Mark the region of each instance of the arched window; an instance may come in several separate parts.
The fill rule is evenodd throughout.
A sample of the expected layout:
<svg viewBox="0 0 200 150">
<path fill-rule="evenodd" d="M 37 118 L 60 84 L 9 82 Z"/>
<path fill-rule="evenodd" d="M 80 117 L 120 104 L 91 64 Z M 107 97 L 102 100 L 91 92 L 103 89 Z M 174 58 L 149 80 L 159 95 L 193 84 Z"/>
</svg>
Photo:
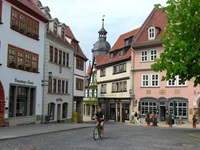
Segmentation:
<svg viewBox="0 0 200 150">
<path fill-rule="evenodd" d="M 55 108 L 55 104 L 53 103 L 49 103 L 48 106 L 48 115 L 50 118 L 48 119 L 53 120 L 54 120 Z"/>
<path fill-rule="evenodd" d="M 63 107 L 62 112 L 62 118 L 67 118 L 68 112 L 68 103 L 63 103 L 63 105 L 62 109 Z"/>
<path fill-rule="evenodd" d="M 151 26 L 150 28 L 149 26 L 148 33 L 148 38 L 149 40 L 154 39 L 155 39 L 155 27 Z"/>
</svg>

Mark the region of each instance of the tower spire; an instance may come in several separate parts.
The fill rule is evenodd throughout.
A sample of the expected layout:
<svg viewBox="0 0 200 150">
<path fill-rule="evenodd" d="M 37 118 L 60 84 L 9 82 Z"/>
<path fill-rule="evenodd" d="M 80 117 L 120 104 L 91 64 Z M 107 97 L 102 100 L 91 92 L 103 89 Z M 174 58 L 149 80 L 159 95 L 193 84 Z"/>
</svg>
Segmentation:
<svg viewBox="0 0 200 150">
<path fill-rule="evenodd" d="M 105 15 L 103 15 L 102 20 L 102 28 L 104 28 L 104 21 Z"/>
</svg>

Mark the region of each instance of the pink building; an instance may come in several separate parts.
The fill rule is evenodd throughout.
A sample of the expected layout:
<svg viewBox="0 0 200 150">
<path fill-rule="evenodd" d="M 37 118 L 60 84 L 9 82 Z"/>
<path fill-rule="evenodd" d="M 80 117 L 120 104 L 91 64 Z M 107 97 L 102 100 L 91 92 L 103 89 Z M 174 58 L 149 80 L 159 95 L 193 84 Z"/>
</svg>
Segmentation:
<svg viewBox="0 0 200 150">
<path fill-rule="evenodd" d="M 161 81 L 162 76 L 165 75 L 165 72 L 156 72 L 152 71 L 151 66 L 154 62 L 154 60 L 160 56 L 160 53 L 164 51 L 160 38 L 164 31 L 167 21 L 165 14 L 162 11 L 162 9 L 156 9 L 154 8 L 141 27 L 134 39 L 132 47 L 133 48 L 132 55 L 133 87 L 135 98 L 135 102 L 137 99 L 137 105 L 134 105 L 134 110 L 140 112 L 141 116 L 144 117 L 148 111 L 151 115 L 153 112 L 157 112 L 158 120 L 165 120 L 170 113 L 174 114 L 178 120 L 180 118 L 184 121 L 192 121 L 192 114 L 197 113 L 200 119 L 199 103 L 198 105 L 200 89 L 199 86 L 195 88 L 193 86 L 193 81 L 188 81 L 184 83 L 181 83 L 178 75 L 175 81 L 170 80 L 168 81 Z"/>
</svg>

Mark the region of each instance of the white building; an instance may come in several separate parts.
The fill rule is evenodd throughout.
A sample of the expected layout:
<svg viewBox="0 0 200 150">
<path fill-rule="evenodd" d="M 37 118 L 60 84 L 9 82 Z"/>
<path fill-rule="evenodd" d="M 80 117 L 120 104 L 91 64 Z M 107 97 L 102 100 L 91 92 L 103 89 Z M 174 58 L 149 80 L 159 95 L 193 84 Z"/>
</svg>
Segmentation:
<svg viewBox="0 0 200 150">
<path fill-rule="evenodd" d="M 60 23 L 57 18 L 52 19 L 50 13 L 50 9 L 47 7 L 43 7 L 40 1 L 36 0 L 38 5 L 44 14 L 48 17 L 49 21 L 47 28 L 45 44 L 45 62 L 44 66 L 45 66 L 44 70 L 43 91 L 44 89 L 43 98 L 44 99 L 43 106 L 43 114 L 44 118 L 43 122 L 72 122 L 73 94 L 73 79 L 74 67 L 73 69 L 74 64 L 73 59 L 74 53 L 74 49 L 71 45 L 66 38 L 66 30 L 67 26 L 63 23 Z"/>
<path fill-rule="evenodd" d="M 41 82 L 43 79 L 43 73 L 44 65 L 43 67 L 44 53 L 44 43 L 45 25 L 48 21 L 47 19 L 40 10 L 37 6 L 34 0 L 25 1 L 9 0 L 1 0 L 0 3 L 0 71 L 0 125 L 3 126 L 5 122 L 11 125 L 34 123 L 37 121 L 40 121 L 42 113 L 42 89 Z"/>
</svg>

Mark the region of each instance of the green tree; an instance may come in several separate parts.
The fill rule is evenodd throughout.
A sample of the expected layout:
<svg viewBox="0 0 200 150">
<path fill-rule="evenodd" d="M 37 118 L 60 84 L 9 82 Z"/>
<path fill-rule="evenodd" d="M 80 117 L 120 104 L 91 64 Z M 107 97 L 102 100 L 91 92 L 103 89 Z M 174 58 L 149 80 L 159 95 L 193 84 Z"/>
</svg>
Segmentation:
<svg viewBox="0 0 200 150">
<path fill-rule="evenodd" d="M 197 86 L 200 82 L 200 8 L 200 0 L 167 0 L 167 6 L 163 8 L 164 14 L 165 12 L 168 22 L 165 31 L 161 38 L 162 41 L 164 41 L 163 48 L 164 46 L 164 52 L 161 53 L 160 56 L 151 67 L 154 71 L 159 72 L 166 70 L 166 75 L 162 77 L 162 81 L 163 80 L 175 79 L 175 76 L 179 75 L 182 83 L 188 80 L 194 79 L 194 86 Z M 162 5 L 158 5 L 159 8 Z"/>
</svg>

